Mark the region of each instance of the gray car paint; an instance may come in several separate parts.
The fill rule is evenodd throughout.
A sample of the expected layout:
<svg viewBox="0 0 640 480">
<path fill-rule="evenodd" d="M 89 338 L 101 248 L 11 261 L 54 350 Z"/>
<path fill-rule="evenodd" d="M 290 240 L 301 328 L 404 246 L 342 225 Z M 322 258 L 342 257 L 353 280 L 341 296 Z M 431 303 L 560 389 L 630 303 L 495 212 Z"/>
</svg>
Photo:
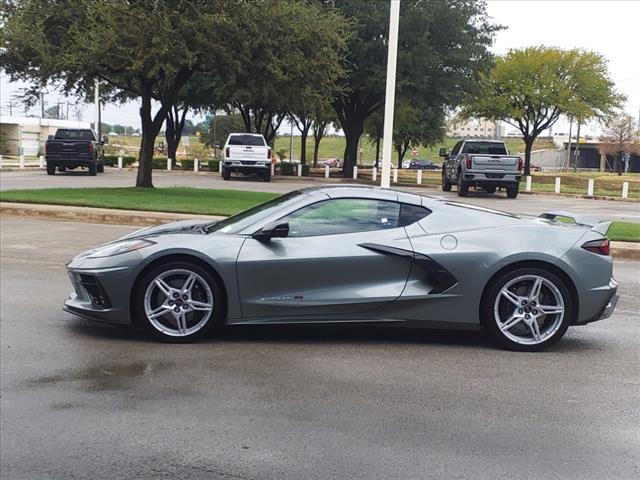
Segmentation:
<svg viewBox="0 0 640 480">
<path fill-rule="evenodd" d="M 94 309 L 80 287 L 77 296 L 72 295 L 65 304 L 66 310 L 92 319 L 123 324 L 132 323 L 130 301 L 141 273 L 151 265 L 167 261 L 169 256 L 179 255 L 199 261 L 216 273 L 222 281 L 226 297 L 226 323 L 266 323 L 384 321 L 429 326 L 443 325 L 473 329 L 479 325 L 480 302 L 484 288 L 496 272 L 520 262 L 540 262 L 563 272 L 573 285 L 579 306 L 575 324 L 590 321 L 603 309 L 611 294 L 612 258 L 591 253 L 579 247 L 586 241 L 603 237 L 589 228 L 532 218 L 528 218 L 406 193 L 369 187 L 340 185 L 303 189 L 299 195 L 261 214 L 260 220 L 236 233 L 205 233 L 193 228 L 199 221 L 178 222 L 135 232 L 125 238 L 146 238 L 156 243 L 137 251 L 105 258 L 93 258 L 83 253 L 67 264 L 72 277 L 82 273 L 98 277 L 113 305 L 105 310 Z M 424 206 L 433 212 L 420 221 L 404 228 L 351 234 L 300 238 L 281 238 L 262 243 L 250 236 L 269 222 L 278 220 L 306 205 L 331 198 L 351 197 L 390 200 Z M 414 259 L 398 255 L 386 255 L 361 247 L 362 243 L 371 243 L 428 256 L 453 275 L 458 282 L 443 293 L 432 294 L 433 283 L 425 279 Z"/>
</svg>

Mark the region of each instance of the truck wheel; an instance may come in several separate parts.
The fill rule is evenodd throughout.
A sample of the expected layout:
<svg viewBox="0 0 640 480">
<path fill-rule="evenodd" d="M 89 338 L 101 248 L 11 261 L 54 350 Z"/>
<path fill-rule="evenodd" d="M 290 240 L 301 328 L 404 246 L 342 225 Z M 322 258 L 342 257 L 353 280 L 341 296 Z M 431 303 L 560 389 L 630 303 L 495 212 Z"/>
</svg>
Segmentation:
<svg viewBox="0 0 640 480">
<path fill-rule="evenodd" d="M 507 197 L 511 199 L 512 199 L 516 198 L 519 192 L 519 186 L 517 185 L 513 186 L 511 186 L 507 187 Z"/>
<path fill-rule="evenodd" d="M 47 174 L 50 175 L 55 175 L 56 165 L 52 163 L 48 162 L 46 166 Z"/>
<path fill-rule="evenodd" d="M 223 180 L 230 180 L 230 172 L 227 168 L 223 167 L 222 170 L 222 176 Z"/>
<path fill-rule="evenodd" d="M 269 169 L 268 171 L 262 174 L 262 177 L 265 182 L 270 182 L 271 180 L 271 172 Z"/>
<path fill-rule="evenodd" d="M 463 197 L 467 197 L 469 188 L 469 183 L 463 180 L 459 180 L 458 185 L 458 196 Z"/>
<path fill-rule="evenodd" d="M 65 172 L 66 172 L 66 167 L 62 165 L 59 165 L 58 167 L 58 171 L 62 173 Z"/>
<path fill-rule="evenodd" d="M 98 163 L 97 168 L 97 172 L 100 173 L 104 173 L 104 164 L 102 163 Z"/>
<path fill-rule="evenodd" d="M 452 185 L 446 175 L 446 172 L 444 167 L 443 166 L 442 173 L 442 190 L 447 192 L 451 191 L 452 187 Z"/>
<path fill-rule="evenodd" d="M 88 167 L 90 177 L 91 176 L 96 176 L 97 172 L 97 166 L 95 163 L 91 163 Z"/>
</svg>

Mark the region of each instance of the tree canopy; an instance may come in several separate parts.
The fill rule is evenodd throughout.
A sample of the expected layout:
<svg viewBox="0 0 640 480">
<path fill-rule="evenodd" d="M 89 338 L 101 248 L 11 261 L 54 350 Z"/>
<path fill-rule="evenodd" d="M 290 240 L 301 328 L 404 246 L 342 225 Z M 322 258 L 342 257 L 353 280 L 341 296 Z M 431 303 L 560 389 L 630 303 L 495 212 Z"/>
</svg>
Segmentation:
<svg viewBox="0 0 640 480">
<path fill-rule="evenodd" d="M 492 58 L 488 48 L 498 27 L 490 23 L 483 0 L 403 0 L 401 4 L 399 32 L 396 91 L 398 98 L 409 98 L 415 108 L 441 111 L 458 106 L 470 93 L 475 92 L 480 72 L 490 67 Z M 350 177 L 357 158 L 358 143 L 366 120 L 383 106 L 385 96 L 386 64 L 388 44 L 389 3 L 375 0 L 334 0 L 334 4 L 354 26 L 355 31 L 348 43 L 347 67 L 349 72 L 342 84 L 341 92 L 332 103 L 346 138 L 344 176 Z"/>
<path fill-rule="evenodd" d="M 530 159 L 533 142 L 545 130 L 552 126 L 562 114 L 582 121 L 592 118 L 605 118 L 624 98 L 615 91 L 613 82 L 609 76 L 606 60 L 598 53 L 580 50 L 563 50 L 551 47 L 531 47 L 512 51 L 496 60 L 495 66 L 489 73 L 482 75 L 481 86 L 477 96 L 463 108 L 463 117 L 475 116 L 504 121 L 514 126 L 522 133 L 525 144 L 525 174 L 530 175 Z"/>
</svg>

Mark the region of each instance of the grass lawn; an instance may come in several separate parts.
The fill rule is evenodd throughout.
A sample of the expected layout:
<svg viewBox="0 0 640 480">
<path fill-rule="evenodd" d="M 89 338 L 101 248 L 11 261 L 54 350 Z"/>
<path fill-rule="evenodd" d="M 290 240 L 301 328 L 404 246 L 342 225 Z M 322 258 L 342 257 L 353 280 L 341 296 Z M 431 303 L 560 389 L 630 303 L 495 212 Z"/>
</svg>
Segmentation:
<svg viewBox="0 0 640 480">
<path fill-rule="evenodd" d="M 94 207 L 165 212 L 219 215 L 232 215 L 277 196 L 276 194 L 260 192 L 187 188 L 163 188 L 147 189 L 131 187 L 132 188 L 68 188 L 52 189 L 12 190 L 0 192 L 0 201 Z M 610 240 L 640 242 L 640 223 L 613 222 L 608 234 Z"/>
<path fill-rule="evenodd" d="M 149 189 L 130 187 L 132 188 L 72 188 L 0 191 L 0 201 L 96 207 L 135 210 L 216 215 L 232 215 L 278 196 L 272 193 L 228 190 L 221 190 L 186 188 L 161 188 Z"/>
</svg>

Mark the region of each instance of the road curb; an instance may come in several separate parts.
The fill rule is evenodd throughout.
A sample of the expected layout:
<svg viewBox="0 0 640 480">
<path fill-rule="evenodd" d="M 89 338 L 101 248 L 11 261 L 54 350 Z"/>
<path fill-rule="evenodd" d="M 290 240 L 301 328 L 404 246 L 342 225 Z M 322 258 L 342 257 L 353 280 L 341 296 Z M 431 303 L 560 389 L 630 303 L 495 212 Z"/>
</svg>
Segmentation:
<svg viewBox="0 0 640 480">
<path fill-rule="evenodd" d="M 0 202 L 0 215 L 24 216 L 48 219 L 94 223 L 141 226 L 157 225 L 178 220 L 191 219 L 218 220 L 226 217 L 189 214 L 144 211 L 124 210 L 101 208 L 19 203 Z"/>
<path fill-rule="evenodd" d="M 147 226 L 167 223 L 178 220 L 190 219 L 219 220 L 226 217 L 219 216 L 143 211 L 109 209 L 103 208 L 81 207 L 39 204 L 0 202 L 0 215 L 22 216 L 69 221 L 138 226 Z M 611 253 L 616 259 L 633 260 L 640 260 L 640 243 L 634 242 L 611 241 Z"/>
</svg>

